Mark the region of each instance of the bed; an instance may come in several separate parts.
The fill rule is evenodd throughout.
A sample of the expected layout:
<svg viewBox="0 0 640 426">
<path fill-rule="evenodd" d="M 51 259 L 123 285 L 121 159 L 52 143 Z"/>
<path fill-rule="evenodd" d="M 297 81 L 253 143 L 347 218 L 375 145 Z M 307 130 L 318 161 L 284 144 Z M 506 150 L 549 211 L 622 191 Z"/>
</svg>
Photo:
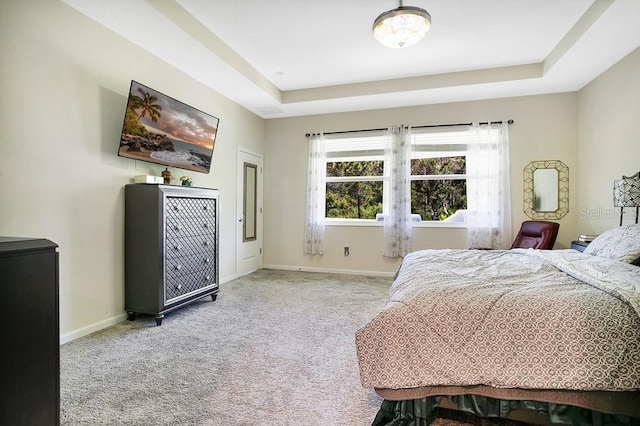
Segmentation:
<svg viewBox="0 0 640 426">
<path fill-rule="evenodd" d="M 583 253 L 573 250 L 422 250 L 406 255 L 389 291 L 388 300 L 379 314 L 356 332 L 355 339 L 362 385 L 373 389 L 385 399 L 374 424 L 424 424 L 436 406 L 450 406 L 484 416 L 506 417 L 514 410 L 529 410 L 543 415 L 548 423 L 587 424 L 604 419 L 617 424 L 637 424 L 640 417 L 640 266 L 640 224 L 609 230 L 595 239 Z"/>
</svg>

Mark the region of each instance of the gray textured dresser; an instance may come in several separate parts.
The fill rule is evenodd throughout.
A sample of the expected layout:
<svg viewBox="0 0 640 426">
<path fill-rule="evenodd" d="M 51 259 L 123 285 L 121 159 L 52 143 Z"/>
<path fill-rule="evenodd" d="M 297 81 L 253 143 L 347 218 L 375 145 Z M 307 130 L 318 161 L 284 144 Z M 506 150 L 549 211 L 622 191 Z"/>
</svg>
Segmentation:
<svg viewBox="0 0 640 426">
<path fill-rule="evenodd" d="M 218 190 L 212 189 L 180 186 L 145 184 L 131 184 L 125 186 L 125 307 L 129 320 L 134 320 L 137 313 L 154 315 L 157 325 L 161 325 L 164 314 L 202 297 L 211 295 L 215 301 L 219 286 L 218 243 Z"/>
</svg>

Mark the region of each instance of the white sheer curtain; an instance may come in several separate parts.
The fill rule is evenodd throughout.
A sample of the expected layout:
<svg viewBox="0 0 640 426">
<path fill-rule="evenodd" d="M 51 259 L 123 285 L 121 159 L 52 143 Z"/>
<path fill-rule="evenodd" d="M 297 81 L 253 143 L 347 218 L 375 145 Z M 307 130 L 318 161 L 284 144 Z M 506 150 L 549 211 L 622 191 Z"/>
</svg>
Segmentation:
<svg viewBox="0 0 640 426">
<path fill-rule="evenodd" d="M 326 151 L 323 134 L 309 136 L 309 143 L 308 172 L 307 179 L 306 202 L 305 210 L 306 214 L 304 238 L 304 253 L 315 255 L 324 255 L 325 213 L 326 175 Z"/>
<path fill-rule="evenodd" d="M 478 247 L 500 249 L 506 249 L 510 247 L 511 241 L 511 212 L 509 158 L 509 146 L 508 125 L 506 119 L 501 124 L 479 125 L 475 124 L 471 127 L 467 155 L 467 242 L 470 247 Z"/>
<path fill-rule="evenodd" d="M 410 128 L 399 126 L 394 126 L 387 129 L 388 141 L 385 151 L 385 156 L 389 159 L 390 169 L 384 171 L 389 180 L 388 212 L 384 219 L 384 232 L 383 255 L 389 257 L 401 257 L 411 252 L 411 238 L 412 234 L 411 213 L 410 164 L 411 143 Z"/>
</svg>

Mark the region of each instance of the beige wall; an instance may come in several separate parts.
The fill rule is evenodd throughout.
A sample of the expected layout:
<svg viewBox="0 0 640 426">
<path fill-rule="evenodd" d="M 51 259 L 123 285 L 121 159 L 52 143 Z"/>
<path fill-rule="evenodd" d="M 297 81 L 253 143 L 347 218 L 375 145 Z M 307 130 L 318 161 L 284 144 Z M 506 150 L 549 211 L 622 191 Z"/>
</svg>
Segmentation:
<svg viewBox="0 0 640 426">
<path fill-rule="evenodd" d="M 263 120 L 80 14 L 59 0 L 31 0 L 24 2 L 0 2 L 0 146 L 0 235 L 48 238 L 60 245 L 60 329 L 63 342 L 123 320 L 124 316 L 123 250 L 124 208 L 123 186 L 136 174 L 160 174 L 161 167 L 116 157 L 130 80 L 134 79 L 220 118 L 220 127 L 210 175 L 173 170 L 174 177 L 190 173 L 196 186 L 219 188 L 221 192 L 220 259 L 222 281 L 235 276 L 236 158 L 238 145 L 258 153 L 263 153 L 264 124 Z"/>
<path fill-rule="evenodd" d="M 397 267 L 398 261 L 382 257 L 382 232 L 380 228 L 368 227 L 327 227 L 326 255 L 315 257 L 304 255 L 302 249 L 307 158 L 307 140 L 304 133 L 313 132 L 386 127 L 392 124 L 410 124 L 414 125 L 510 119 L 516 120 L 510 128 L 510 143 L 513 234 L 517 232 L 520 223 L 528 218 L 523 214 L 522 183 L 523 168 L 532 160 L 561 160 L 570 167 L 570 193 L 575 194 L 575 179 L 571 178 L 576 169 L 577 139 L 577 93 L 559 94 L 381 110 L 268 120 L 266 124 L 264 266 L 308 270 L 327 270 L 358 271 L 370 273 L 392 273 Z M 466 230 L 459 228 L 414 228 L 413 249 L 432 248 L 466 248 Z M 577 197 L 570 195 L 570 213 L 561 220 L 561 229 L 556 248 L 567 248 L 575 237 Z M 350 257 L 343 256 L 343 247 L 347 243 L 350 247 Z"/>
<path fill-rule="evenodd" d="M 619 225 L 620 209 L 613 206 L 613 181 L 624 175 L 636 174 L 640 169 L 640 48 L 636 50 L 593 81 L 579 92 L 579 133 L 577 191 L 579 196 L 577 230 L 581 233 L 599 233 Z M 626 217 L 624 224 L 633 223 L 633 217 Z M 634 215 L 633 209 L 626 208 L 626 215 Z"/>
</svg>

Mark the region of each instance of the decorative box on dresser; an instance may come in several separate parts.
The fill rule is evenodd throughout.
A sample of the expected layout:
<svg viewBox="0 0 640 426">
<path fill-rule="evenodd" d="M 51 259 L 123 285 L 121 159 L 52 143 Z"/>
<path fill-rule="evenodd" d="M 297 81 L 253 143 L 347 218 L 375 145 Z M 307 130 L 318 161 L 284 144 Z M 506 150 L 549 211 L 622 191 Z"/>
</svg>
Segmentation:
<svg viewBox="0 0 640 426">
<path fill-rule="evenodd" d="M 219 287 L 218 242 L 218 190 L 183 186 L 144 184 L 125 185 L 125 307 L 129 320 L 134 320 L 138 313 L 154 315 L 157 326 L 161 325 L 164 314 L 202 297 L 210 295 L 215 301 Z"/>
<path fill-rule="evenodd" d="M 59 274 L 57 244 L 45 239 L 36 239 L 0 237 L 0 286 L 3 297 L 3 317 L 0 328 L 2 347 L 0 358 L 0 425 L 58 425 L 60 401 L 59 344 Z"/>
</svg>

